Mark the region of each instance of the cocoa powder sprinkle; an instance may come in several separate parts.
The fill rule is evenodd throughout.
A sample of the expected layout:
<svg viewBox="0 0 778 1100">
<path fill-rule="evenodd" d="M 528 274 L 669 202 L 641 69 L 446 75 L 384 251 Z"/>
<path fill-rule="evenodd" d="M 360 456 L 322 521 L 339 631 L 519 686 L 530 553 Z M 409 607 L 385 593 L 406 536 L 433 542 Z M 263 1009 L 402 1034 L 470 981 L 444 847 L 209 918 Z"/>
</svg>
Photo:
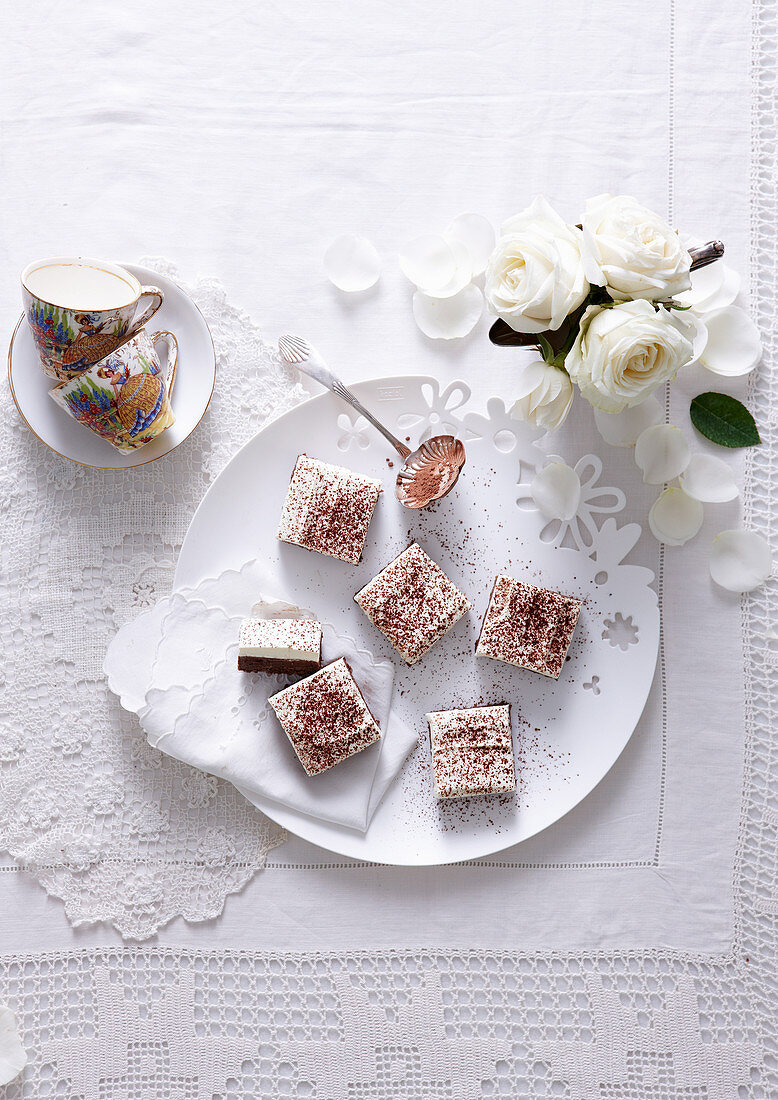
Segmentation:
<svg viewBox="0 0 778 1100">
<path fill-rule="evenodd" d="M 440 799 L 457 798 L 512 792 L 516 786 L 509 704 L 443 712 L 434 712 L 427 715 L 429 725 L 436 796 Z"/>
<path fill-rule="evenodd" d="M 554 591 L 529 584 L 501 575 L 496 578 L 476 649 L 477 655 L 499 660 L 534 671 L 554 679 L 558 678 L 568 652 L 581 608 L 581 601 Z"/>
<path fill-rule="evenodd" d="M 315 775 L 332 767 L 379 740 L 381 732 L 362 695 L 346 660 L 339 658 L 312 675 L 271 696 L 269 702 L 306 772 L 310 775 Z"/>
<path fill-rule="evenodd" d="M 413 664 L 423 656 L 432 645 L 448 631 L 471 606 L 467 598 L 417 543 L 413 543 L 353 597 L 374 625 L 379 629 L 408 664 Z"/>
<path fill-rule="evenodd" d="M 278 539 L 355 564 L 360 561 L 367 532 L 381 489 L 380 480 L 365 477 L 345 468 L 312 459 L 302 453 L 297 459 L 291 478 L 282 512 L 278 533 Z"/>
</svg>

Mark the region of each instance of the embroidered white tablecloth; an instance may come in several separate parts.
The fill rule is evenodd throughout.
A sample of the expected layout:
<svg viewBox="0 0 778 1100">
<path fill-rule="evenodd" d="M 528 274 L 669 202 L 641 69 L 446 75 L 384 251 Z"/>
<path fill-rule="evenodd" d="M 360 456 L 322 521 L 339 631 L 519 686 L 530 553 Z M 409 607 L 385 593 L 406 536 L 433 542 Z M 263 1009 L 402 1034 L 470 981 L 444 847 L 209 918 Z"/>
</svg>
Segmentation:
<svg viewBox="0 0 778 1100">
<path fill-rule="evenodd" d="M 86 471 L 55 458 L 20 425 L 7 392 L 2 398 L 2 681 L 0 689 L 0 887 L 0 997 L 17 1011 L 31 1063 L 0 1097 L 179 1098 L 309 1096 L 324 1098 L 559 1096 L 582 1100 L 766 1097 L 777 1094 L 775 960 L 778 911 L 778 777 L 771 730 L 776 655 L 774 582 L 741 603 L 711 586 L 705 560 L 712 535 L 743 520 L 771 537 L 775 492 L 772 306 L 777 291 L 775 15 L 767 4 L 626 4 L 463 3 L 342 5 L 136 4 L 124 11 L 87 2 L 70 11 L 44 0 L 7 14 L 2 72 L 2 322 L 9 336 L 18 313 L 15 272 L 34 256 L 78 251 L 168 267 L 168 256 L 208 317 L 219 354 L 219 380 L 211 410 L 193 437 L 166 460 L 123 475 Z M 105 690 L 100 671 L 105 643 L 117 627 L 169 588 L 179 546 L 197 501 L 231 454 L 270 417 L 302 397 L 268 351 L 278 332 L 292 328 L 309 334 L 348 379 L 420 371 L 440 378 L 435 413 L 454 417 L 510 394 L 515 355 L 488 345 L 485 318 L 472 338 L 452 346 L 425 340 L 410 317 L 410 292 L 393 260 L 400 243 L 469 207 L 499 222 L 542 190 L 572 220 L 591 193 L 631 192 L 692 234 L 723 237 L 764 331 L 766 358 L 750 394 L 765 444 L 736 463 L 745 499 L 710 515 L 696 543 L 665 554 L 645 535 L 634 556 L 656 570 L 665 623 L 658 677 L 642 723 L 614 770 L 569 817 L 528 843 L 466 866 L 409 871 L 358 864 L 283 835 L 228 787 L 155 753 Z M 387 260 L 376 290 L 346 299 L 323 279 L 319 259 L 332 236 L 353 229 L 373 238 Z M 605 460 L 603 483 L 622 486 L 639 521 L 652 497 L 623 453 L 604 445 L 585 408 L 554 443 L 570 461 L 593 449 Z M 668 415 L 686 426 L 689 394 L 676 389 Z M 466 409 L 455 407 L 457 378 L 473 389 Z"/>
</svg>

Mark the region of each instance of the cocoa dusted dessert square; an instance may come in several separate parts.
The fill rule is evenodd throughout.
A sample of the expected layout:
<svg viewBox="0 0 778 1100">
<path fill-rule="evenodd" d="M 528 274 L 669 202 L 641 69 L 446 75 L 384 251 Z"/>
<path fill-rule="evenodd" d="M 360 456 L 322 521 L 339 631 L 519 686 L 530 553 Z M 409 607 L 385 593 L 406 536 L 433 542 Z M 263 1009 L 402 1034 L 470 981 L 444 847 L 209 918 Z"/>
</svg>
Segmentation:
<svg viewBox="0 0 778 1100">
<path fill-rule="evenodd" d="M 509 704 L 430 713 L 426 717 L 429 724 L 435 791 L 437 799 L 461 798 L 510 792 L 516 789 L 516 784 Z"/>
<path fill-rule="evenodd" d="M 268 619 L 251 618 L 242 620 L 239 631 L 238 670 L 247 672 L 284 673 L 306 675 L 319 669 L 321 665 L 321 626 L 319 621 L 288 618 Z"/>
<path fill-rule="evenodd" d="M 329 769 L 380 740 L 381 732 L 344 658 L 339 658 L 313 674 L 271 696 L 269 702 L 307 774 L 313 776 Z"/>
<path fill-rule="evenodd" d="M 285 499 L 278 531 L 278 539 L 355 565 L 360 561 L 369 525 L 381 491 L 381 481 L 366 477 L 344 468 L 313 459 L 303 454 L 297 458 Z"/>
<path fill-rule="evenodd" d="M 355 600 L 373 624 L 383 633 L 407 664 L 414 664 L 458 621 L 471 606 L 467 598 L 417 543 L 413 543 L 355 595 Z"/>
<path fill-rule="evenodd" d="M 490 658 L 512 664 L 554 679 L 558 679 L 571 643 L 582 604 L 576 598 L 501 575 L 496 577 L 476 649 L 476 655 Z"/>
</svg>

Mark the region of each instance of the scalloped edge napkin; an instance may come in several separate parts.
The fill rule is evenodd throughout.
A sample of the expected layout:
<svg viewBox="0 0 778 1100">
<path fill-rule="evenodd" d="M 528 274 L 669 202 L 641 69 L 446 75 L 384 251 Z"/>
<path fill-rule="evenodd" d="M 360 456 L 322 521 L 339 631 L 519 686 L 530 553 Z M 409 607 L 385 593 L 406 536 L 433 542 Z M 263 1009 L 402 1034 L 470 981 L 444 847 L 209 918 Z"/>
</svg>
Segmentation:
<svg viewBox="0 0 778 1100">
<path fill-rule="evenodd" d="M 232 782 L 248 800 L 263 810 L 267 799 L 311 816 L 363 832 L 418 737 L 391 713 L 394 667 L 389 661 L 377 659 L 323 622 L 323 664 L 344 655 L 382 731 L 381 741 L 320 775 L 308 778 L 266 699 L 290 680 L 286 677 L 239 673 L 236 667 L 239 622 L 247 614 L 310 617 L 310 613 L 285 602 L 260 595 L 267 590 L 267 577 L 260 563 L 252 561 L 193 587 L 175 592 L 119 631 L 109 647 L 104 665 L 109 685 L 126 708 L 136 712 L 151 744 L 169 755 Z"/>
</svg>

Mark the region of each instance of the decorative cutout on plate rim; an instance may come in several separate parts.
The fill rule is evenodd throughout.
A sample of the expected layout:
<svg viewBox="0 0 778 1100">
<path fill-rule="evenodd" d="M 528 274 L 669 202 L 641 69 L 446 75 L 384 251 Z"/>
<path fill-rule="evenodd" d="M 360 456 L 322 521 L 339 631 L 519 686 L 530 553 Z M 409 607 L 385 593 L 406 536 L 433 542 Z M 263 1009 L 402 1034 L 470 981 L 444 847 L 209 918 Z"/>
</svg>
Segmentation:
<svg viewBox="0 0 778 1100">
<path fill-rule="evenodd" d="M 443 434 L 462 434 L 463 420 L 455 415 L 470 399 L 472 391 L 466 383 L 459 381 L 451 382 L 442 392 L 436 379 L 425 379 L 421 386 L 421 394 L 427 407 L 417 413 L 406 413 L 399 416 L 396 422 L 398 430 L 420 432 L 418 443 L 432 435 Z"/>
<path fill-rule="evenodd" d="M 366 449 L 370 446 L 371 438 L 366 429 L 369 427 L 367 420 L 362 416 L 353 416 L 345 412 L 338 414 L 337 423 L 340 432 L 337 441 L 338 450 L 347 451 L 354 443 L 361 451 Z"/>
<path fill-rule="evenodd" d="M 521 440 L 531 444 L 542 434 L 525 423 L 514 418 L 502 399 L 497 397 L 490 397 L 486 404 L 486 415 L 475 413 L 468 413 L 463 420 L 469 438 L 482 439 L 490 439 L 496 450 L 504 455 L 515 451 Z"/>
<path fill-rule="evenodd" d="M 599 485 L 604 465 L 598 456 L 590 453 L 582 456 L 573 467 L 581 482 L 581 499 L 575 515 L 570 521 L 551 520 L 541 530 L 540 537 L 545 543 L 578 550 L 602 566 L 594 578 L 598 586 L 608 583 L 611 573 L 622 564 L 639 539 L 642 529 L 638 523 L 628 523 L 620 528 L 613 517 L 626 508 L 626 495 L 619 487 Z M 500 397 L 491 397 L 487 400 L 485 413 L 468 412 L 463 419 L 467 440 L 485 439 L 502 455 L 515 455 L 518 466 L 516 506 L 525 511 L 538 511 L 530 490 L 532 480 L 541 465 L 563 459 L 541 451 L 538 445 L 544 433 L 512 417 L 510 409 Z M 629 567 L 642 570 L 644 583 L 650 584 L 653 579 L 652 571 L 637 566 Z"/>
<path fill-rule="evenodd" d="M 601 689 L 599 685 L 600 677 L 596 674 L 592 676 L 591 681 L 587 681 L 583 683 L 583 688 L 592 692 L 593 695 L 597 696 L 601 694 Z"/>
<path fill-rule="evenodd" d="M 626 505 L 626 497 L 623 491 L 617 487 L 597 485 L 603 469 L 602 460 L 592 454 L 586 454 L 573 466 L 581 485 L 581 497 L 576 514 L 569 520 L 551 519 L 540 533 L 541 541 L 560 546 L 572 547 L 593 558 L 597 558 L 601 530 L 594 517 L 622 512 Z M 517 504 L 521 507 L 535 508 L 530 486 L 532 481 L 520 481 L 518 487 Z M 563 462 L 558 456 L 548 456 L 548 460 Z M 616 528 L 615 524 L 608 530 L 613 534 Z M 639 527 L 634 542 L 641 532 Z"/>
<path fill-rule="evenodd" d="M 621 612 L 617 612 L 612 619 L 605 619 L 602 638 L 608 641 L 612 647 L 617 647 L 625 651 L 631 646 L 639 643 L 639 632 L 637 624 L 633 623 L 633 619 L 631 615 L 624 617 Z"/>
</svg>

